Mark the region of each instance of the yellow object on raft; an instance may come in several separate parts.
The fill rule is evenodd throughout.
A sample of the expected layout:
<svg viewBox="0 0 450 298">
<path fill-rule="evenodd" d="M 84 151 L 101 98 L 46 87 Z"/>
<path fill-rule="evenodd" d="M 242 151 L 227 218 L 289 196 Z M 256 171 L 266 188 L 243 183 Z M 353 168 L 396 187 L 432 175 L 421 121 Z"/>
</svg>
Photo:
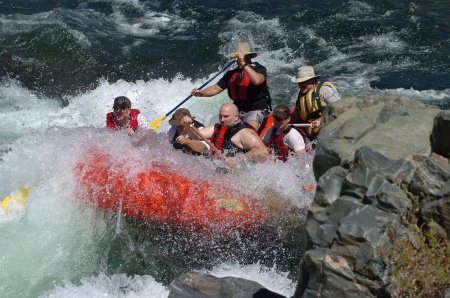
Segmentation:
<svg viewBox="0 0 450 298">
<path fill-rule="evenodd" d="M 1 203 L 2 208 L 7 212 L 5 213 L 7 213 L 13 209 L 11 208 L 17 207 L 21 209 L 26 206 L 26 199 L 28 195 L 29 190 L 26 188 L 22 188 L 18 190 L 11 193 L 10 196 L 4 198 Z"/>
</svg>

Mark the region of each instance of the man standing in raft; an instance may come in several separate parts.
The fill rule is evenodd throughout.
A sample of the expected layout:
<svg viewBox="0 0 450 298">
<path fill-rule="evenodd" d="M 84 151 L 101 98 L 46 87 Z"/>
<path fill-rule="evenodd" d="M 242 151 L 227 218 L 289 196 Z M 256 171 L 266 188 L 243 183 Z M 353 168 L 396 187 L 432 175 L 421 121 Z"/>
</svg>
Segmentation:
<svg viewBox="0 0 450 298">
<path fill-rule="evenodd" d="M 244 161 L 256 161 L 267 155 L 267 151 L 266 147 L 256 132 L 249 124 L 240 122 L 239 113 L 237 106 L 231 103 L 227 103 L 222 105 L 219 111 L 219 118 L 220 124 L 216 124 L 210 125 L 198 131 L 204 138 L 209 139 L 212 144 L 221 152 L 224 159 L 225 164 L 231 168 Z M 190 127 L 192 123 L 192 118 L 185 116 L 181 122 L 184 126 Z M 194 139 L 203 139 L 190 130 L 189 136 Z"/>
<path fill-rule="evenodd" d="M 229 97 L 233 100 L 233 103 L 237 106 L 240 113 L 239 117 L 242 122 L 250 124 L 257 132 L 270 111 L 271 99 L 268 86 L 267 77 L 267 71 L 265 67 L 256 62 L 252 62 L 251 59 L 257 56 L 257 53 L 251 51 L 248 43 L 239 43 L 235 51 L 227 56 L 237 58 L 237 68 L 233 70 L 226 72 L 222 78 L 214 85 L 203 90 L 193 89 L 191 95 L 198 97 L 210 97 L 218 94 L 227 89 Z"/>
<path fill-rule="evenodd" d="M 306 129 L 307 137 L 311 140 L 316 138 L 319 131 L 320 122 L 323 114 L 323 109 L 326 105 L 341 99 L 335 86 L 329 82 L 318 83 L 318 78 L 322 77 L 319 75 L 315 75 L 313 67 L 309 66 L 303 66 L 298 68 L 298 74 L 290 79 L 292 82 L 297 84 L 299 89 L 300 89 L 293 114 L 291 118 L 291 123 L 305 123 L 310 122 L 311 126 Z"/>
<path fill-rule="evenodd" d="M 120 96 L 115 98 L 113 106 L 113 112 L 108 113 L 106 117 L 106 122 L 104 126 L 112 129 L 119 130 L 127 130 L 128 134 L 132 135 L 139 129 L 150 129 L 150 125 L 146 118 L 142 115 L 138 109 L 131 109 L 131 100 L 124 96 Z"/>
<path fill-rule="evenodd" d="M 282 104 L 276 106 L 273 111 L 272 116 L 274 121 L 273 123 L 273 127 L 268 130 L 264 136 L 263 139 L 264 144 L 269 147 L 272 154 L 285 163 L 289 156 L 295 153 L 301 154 L 306 152 L 304 136 L 293 126 L 289 124 L 291 119 L 290 114 L 290 108 Z"/>
</svg>

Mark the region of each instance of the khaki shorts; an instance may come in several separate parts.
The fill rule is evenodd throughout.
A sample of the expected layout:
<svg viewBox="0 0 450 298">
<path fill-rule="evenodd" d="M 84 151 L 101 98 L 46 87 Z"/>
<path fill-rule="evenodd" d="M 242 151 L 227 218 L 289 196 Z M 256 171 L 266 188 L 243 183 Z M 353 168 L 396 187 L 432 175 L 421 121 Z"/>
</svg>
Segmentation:
<svg viewBox="0 0 450 298">
<path fill-rule="evenodd" d="M 246 112 L 242 112 L 244 111 L 239 112 L 239 119 L 244 123 L 248 123 L 248 121 L 255 121 L 261 126 L 266 117 L 269 115 L 269 111 L 266 109 L 262 110 L 257 110 Z"/>
</svg>

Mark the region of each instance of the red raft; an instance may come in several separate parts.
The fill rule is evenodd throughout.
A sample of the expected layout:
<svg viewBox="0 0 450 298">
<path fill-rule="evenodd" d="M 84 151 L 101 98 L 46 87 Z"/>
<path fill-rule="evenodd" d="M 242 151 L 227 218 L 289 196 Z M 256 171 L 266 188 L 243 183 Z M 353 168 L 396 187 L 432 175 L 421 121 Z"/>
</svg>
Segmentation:
<svg viewBox="0 0 450 298">
<path fill-rule="evenodd" d="M 194 179 L 175 173 L 173 169 L 166 165 L 154 163 L 144 169 L 137 170 L 130 165 L 140 163 L 134 159 L 117 162 L 111 155 L 92 151 L 84 160 L 79 162 L 75 168 L 75 175 L 79 186 L 79 195 L 82 199 L 103 210 L 112 210 L 128 217 L 135 218 L 172 225 L 185 229 L 216 233 L 248 232 L 261 226 L 268 218 L 267 210 L 257 199 L 253 198 L 234 187 L 199 179 Z"/>
</svg>

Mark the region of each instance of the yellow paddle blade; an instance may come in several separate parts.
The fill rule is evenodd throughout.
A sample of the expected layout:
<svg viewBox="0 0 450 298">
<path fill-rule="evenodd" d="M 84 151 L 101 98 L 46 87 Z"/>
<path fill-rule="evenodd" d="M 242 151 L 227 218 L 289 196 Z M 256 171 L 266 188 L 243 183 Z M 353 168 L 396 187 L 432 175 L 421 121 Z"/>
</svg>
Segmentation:
<svg viewBox="0 0 450 298">
<path fill-rule="evenodd" d="M 161 118 L 156 120 L 155 120 L 150 123 L 151 128 L 154 130 L 155 130 L 160 126 L 162 122 L 167 116 L 166 115 Z"/>
<path fill-rule="evenodd" d="M 13 209 L 18 209 L 16 208 L 23 209 L 26 205 L 26 200 L 25 200 L 28 196 L 28 192 L 30 191 L 26 188 L 23 188 L 11 193 L 8 197 L 4 198 L 1 203 L 2 208 L 6 211 L 6 213 L 10 212 Z"/>
</svg>

